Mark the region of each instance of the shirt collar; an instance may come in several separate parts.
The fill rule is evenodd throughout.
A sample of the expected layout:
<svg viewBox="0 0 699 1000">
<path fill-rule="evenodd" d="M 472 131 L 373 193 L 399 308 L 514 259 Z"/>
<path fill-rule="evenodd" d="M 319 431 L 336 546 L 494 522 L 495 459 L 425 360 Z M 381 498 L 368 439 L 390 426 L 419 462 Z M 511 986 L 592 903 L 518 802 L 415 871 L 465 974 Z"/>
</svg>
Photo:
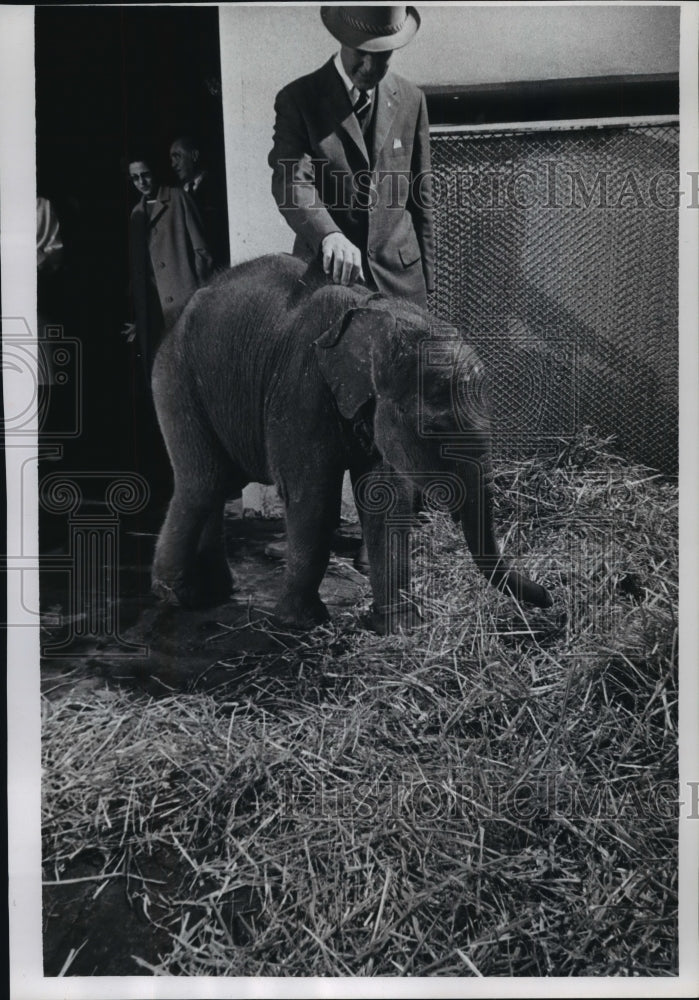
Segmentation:
<svg viewBox="0 0 699 1000">
<path fill-rule="evenodd" d="M 185 191 L 190 192 L 196 192 L 204 176 L 204 171 L 200 171 L 195 177 L 188 181 L 183 185 Z"/>
<path fill-rule="evenodd" d="M 353 107 L 359 97 L 360 91 L 354 85 L 344 69 L 341 58 L 341 53 L 337 52 L 334 59 L 334 64 L 347 91 Z M 375 88 L 365 91 L 372 100 Z"/>
</svg>

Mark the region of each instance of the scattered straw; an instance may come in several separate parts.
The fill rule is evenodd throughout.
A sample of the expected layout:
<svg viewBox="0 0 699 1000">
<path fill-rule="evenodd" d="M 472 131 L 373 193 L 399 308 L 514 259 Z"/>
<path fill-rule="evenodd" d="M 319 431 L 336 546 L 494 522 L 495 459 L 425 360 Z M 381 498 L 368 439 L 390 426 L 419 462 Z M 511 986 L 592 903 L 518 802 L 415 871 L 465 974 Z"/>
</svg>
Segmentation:
<svg viewBox="0 0 699 1000">
<path fill-rule="evenodd" d="M 155 975 L 373 975 L 538 976 L 673 975 L 677 969 L 677 869 L 676 488 L 647 469 L 629 466 L 589 439 L 548 459 L 503 463 L 497 474 L 499 522 L 530 576 L 551 588 L 556 604 L 548 612 L 526 609 L 484 585 L 465 553 L 456 528 L 444 516 L 428 516 L 416 553 L 415 592 L 426 622 L 411 634 L 380 638 L 358 629 L 356 614 L 310 633 L 299 647 L 229 662 L 230 678 L 215 689 L 151 698 L 122 689 L 99 688 L 87 701 L 60 687 L 44 703 L 44 860 L 47 883 L 55 883 L 83 851 L 99 852 L 105 881 L 119 871 L 135 908 L 171 942 L 155 963 L 136 955 L 139 966 Z"/>
</svg>

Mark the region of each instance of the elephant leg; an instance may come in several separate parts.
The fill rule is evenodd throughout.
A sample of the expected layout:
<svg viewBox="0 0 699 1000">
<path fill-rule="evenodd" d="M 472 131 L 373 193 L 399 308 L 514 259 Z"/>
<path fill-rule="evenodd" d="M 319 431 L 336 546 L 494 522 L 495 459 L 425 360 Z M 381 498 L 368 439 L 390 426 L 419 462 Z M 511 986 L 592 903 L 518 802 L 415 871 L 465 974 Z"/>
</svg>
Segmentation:
<svg viewBox="0 0 699 1000">
<path fill-rule="evenodd" d="M 283 591 L 275 610 L 278 617 L 285 623 L 299 627 L 309 627 L 329 620 L 329 613 L 318 592 L 329 561 L 332 534 L 339 516 L 342 478 L 341 474 L 330 481 L 320 482 L 316 480 L 311 487 L 296 498 L 288 498 L 286 505 L 286 523 L 287 543 L 286 572 Z M 281 490 L 282 494 L 288 496 L 287 491 Z"/>
<path fill-rule="evenodd" d="M 224 534 L 223 503 L 221 500 L 207 518 L 200 536 L 196 557 L 195 574 L 200 586 L 199 596 L 201 601 L 211 606 L 226 601 L 233 588 L 233 580 L 226 556 Z"/>
<path fill-rule="evenodd" d="M 461 512 L 461 520 L 465 538 L 477 567 L 493 586 L 508 591 L 518 600 L 540 607 L 551 607 L 552 601 L 546 589 L 533 582 L 512 568 L 510 560 L 501 554 L 494 534 L 492 490 L 492 470 L 489 456 L 485 453 L 473 458 L 459 460 L 459 470 L 466 489 L 466 500 Z"/>
<path fill-rule="evenodd" d="M 152 570 L 152 591 L 166 603 L 189 607 L 204 606 L 222 602 L 230 591 L 230 576 L 223 548 L 223 503 L 233 479 L 230 459 L 192 423 L 188 428 L 186 438 L 175 440 L 169 434 L 168 443 L 174 469 L 174 493 L 156 546 Z"/>
<path fill-rule="evenodd" d="M 176 483 L 174 495 L 170 503 L 164 524 L 159 535 L 153 562 L 151 587 L 154 594 L 165 603 L 190 607 L 199 605 L 201 585 L 197 575 L 197 562 L 196 557 L 200 539 L 207 520 L 212 514 L 210 502 L 204 498 L 195 498 L 178 489 Z"/>
<path fill-rule="evenodd" d="M 379 467 L 370 471 L 368 478 L 363 470 L 351 470 L 351 476 L 369 562 L 369 575 L 373 596 L 373 603 L 368 625 L 380 634 L 390 633 L 402 628 L 412 628 L 420 622 L 420 615 L 410 597 L 411 575 L 411 529 L 413 521 L 413 492 L 409 485 L 392 471 L 384 471 Z"/>
</svg>

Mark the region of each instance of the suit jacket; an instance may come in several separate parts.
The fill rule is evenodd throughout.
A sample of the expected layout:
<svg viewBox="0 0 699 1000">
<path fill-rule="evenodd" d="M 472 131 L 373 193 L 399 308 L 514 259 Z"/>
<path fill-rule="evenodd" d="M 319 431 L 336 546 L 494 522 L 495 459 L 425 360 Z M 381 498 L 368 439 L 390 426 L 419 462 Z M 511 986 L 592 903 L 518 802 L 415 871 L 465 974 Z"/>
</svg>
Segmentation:
<svg viewBox="0 0 699 1000">
<path fill-rule="evenodd" d="M 131 275 L 136 327 L 145 364 L 149 372 L 156 346 L 163 332 L 173 326 L 192 295 L 212 275 L 212 262 L 198 209 L 190 197 L 181 189 L 161 186 L 148 214 L 144 196 L 131 212 L 130 241 Z"/>
<path fill-rule="evenodd" d="M 428 120 L 424 94 L 413 84 L 390 71 L 377 86 L 368 150 L 346 89 L 331 59 L 320 69 L 289 84 L 276 95 L 274 143 L 268 161 L 273 170 L 272 192 L 284 217 L 296 234 L 294 254 L 315 259 L 324 236 L 339 230 L 361 250 L 365 277 L 381 291 L 425 304 L 425 292 L 433 287 L 434 249 Z"/>
<path fill-rule="evenodd" d="M 196 188 L 189 193 L 198 208 L 214 266 L 222 268 L 229 266 L 230 260 L 228 229 L 228 218 L 225 186 L 220 184 L 216 178 L 209 172 L 205 170 Z"/>
</svg>

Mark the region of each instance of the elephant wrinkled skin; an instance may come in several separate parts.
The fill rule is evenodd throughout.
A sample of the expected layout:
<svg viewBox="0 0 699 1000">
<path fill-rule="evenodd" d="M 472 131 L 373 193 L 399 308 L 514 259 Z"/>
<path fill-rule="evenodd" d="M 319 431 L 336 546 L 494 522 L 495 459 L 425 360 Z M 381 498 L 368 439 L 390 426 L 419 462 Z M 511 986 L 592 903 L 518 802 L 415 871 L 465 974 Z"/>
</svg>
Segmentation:
<svg viewBox="0 0 699 1000">
<path fill-rule="evenodd" d="M 374 294 L 362 286 L 329 285 L 320 269 L 284 254 L 267 256 L 233 268 L 196 293 L 177 325 L 161 346 L 154 365 L 153 395 L 174 472 L 174 493 L 156 547 L 152 573 L 153 591 L 166 602 L 192 607 L 222 602 L 230 593 L 231 577 L 223 545 L 223 510 L 226 497 L 250 482 L 275 484 L 286 507 L 287 555 L 284 589 L 276 610 L 282 621 L 304 628 L 329 618 L 317 591 L 328 565 L 332 533 L 338 523 L 344 471 L 349 468 L 368 552 L 373 600 L 371 626 L 382 632 L 416 622 L 416 611 L 406 596 L 410 581 L 409 545 L 397 543 L 388 528 L 396 521 L 409 524 L 414 488 L 445 486 L 477 566 L 491 582 L 522 600 L 545 608 L 552 603 L 546 590 L 517 573 L 498 549 L 493 530 L 488 419 L 478 395 L 483 373 L 477 356 L 456 331 L 409 302 Z M 382 491 L 391 495 L 390 504 L 374 502 Z"/>
</svg>

